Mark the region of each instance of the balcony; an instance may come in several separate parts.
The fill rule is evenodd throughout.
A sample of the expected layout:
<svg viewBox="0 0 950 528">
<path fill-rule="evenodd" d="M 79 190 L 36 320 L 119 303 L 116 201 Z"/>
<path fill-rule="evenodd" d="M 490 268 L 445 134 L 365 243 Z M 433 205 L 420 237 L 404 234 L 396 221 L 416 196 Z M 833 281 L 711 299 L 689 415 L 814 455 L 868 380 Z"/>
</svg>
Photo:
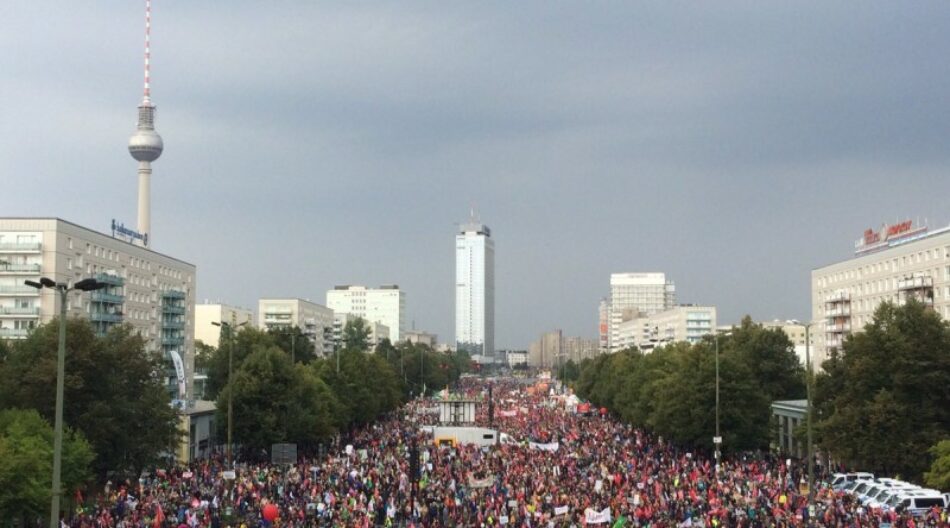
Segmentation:
<svg viewBox="0 0 950 528">
<path fill-rule="evenodd" d="M 843 333 L 851 331 L 851 323 L 841 323 L 839 324 L 827 324 L 825 330 L 829 333 Z"/>
<path fill-rule="evenodd" d="M 124 279 L 116 275 L 108 274 L 104 273 L 100 273 L 95 275 L 95 279 L 99 282 L 114 286 L 124 286 Z"/>
<path fill-rule="evenodd" d="M 39 295 L 39 290 L 35 288 L 29 286 L 21 285 L 16 285 L 12 286 L 0 286 L 0 295 Z"/>
<path fill-rule="evenodd" d="M 0 274 L 39 274 L 41 271 L 41 264 L 18 264 L 0 263 Z"/>
<path fill-rule="evenodd" d="M 850 306 L 838 306 L 826 310 L 824 314 L 828 317 L 845 317 L 850 316 L 851 312 Z"/>
<path fill-rule="evenodd" d="M 22 329 L 0 328 L 0 339 L 19 339 L 27 337 L 30 331 L 29 329 Z"/>
<path fill-rule="evenodd" d="M 170 290 L 162 292 L 162 299 L 185 299 L 185 293 L 181 291 L 175 290 Z"/>
<path fill-rule="evenodd" d="M 91 300 L 94 302 L 99 302 L 113 304 L 122 304 L 124 301 L 124 296 L 102 292 L 103 291 L 93 291 L 91 294 Z"/>
<path fill-rule="evenodd" d="M 38 317 L 41 310 L 37 307 L 0 307 L 0 316 Z"/>
<path fill-rule="evenodd" d="M 826 297 L 824 302 L 831 303 L 846 302 L 850 302 L 850 294 L 844 291 L 840 291 Z"/>
<path fill-rule="evenodd" d="M 933 289 L 933 279 L 928 276 L 918 276 L 916 277 L 909 277 L 898 280 L 898 290 L 903 291 L 925 289 Z"/>
<path fill-rule="evenodd" d="M 38 252 L 42 249 L 42 244 L 38 242 L 5 242 L 7 243 L 0 242 L 0 252 Z"/>
<path fill-rule="evenodd" d="M 177 330 L 183 330 L 185 325 L 184 321 L 163 320 L 162 325 L 162 329 Z"/>
<path fill-rule="evenodd" d="M 122 313 L 93 312 L 90 312 L 90 320 L 99 322 L 116 323 L 121 323 L 123 319 Z"/>
<path fill-rule="evenodd" d="M 165 314 L 174 314 L 181 315 L 185 314 L 186 310 L 184 306 L 169 305 L 167 304 L 162 306 L 162 312 Z"/>
<path fill-rule="evenodd" d="M 160 339 L 163 346 L 183 346 L 184 342 L 184 337 L 178 337 L 164 336 Z"/>
</svg>

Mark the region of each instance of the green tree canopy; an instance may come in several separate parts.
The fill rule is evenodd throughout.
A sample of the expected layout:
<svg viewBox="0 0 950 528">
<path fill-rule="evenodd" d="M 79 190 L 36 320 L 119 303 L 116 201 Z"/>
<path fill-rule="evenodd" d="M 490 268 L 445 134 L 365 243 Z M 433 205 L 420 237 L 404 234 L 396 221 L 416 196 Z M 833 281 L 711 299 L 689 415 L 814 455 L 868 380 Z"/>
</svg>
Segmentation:
<svg viewBox="0 0 950 528">
<path fill-rule="evenodd" d="M 287 328 L 277 328 L 268 330 L 267 333 L 273 337 L 274 345 L 278 347 L 285 352 L 297 363 L 302 363 L 307 364 L 316 358 L 315 346 L 308 336 L 304 334 L 300 327 L 295 326 Z"/>
<path fill-rule="evenodd" d="M 110 471 L 125 475 L 137 474 L 145 467 L 159 462 L 163 454 L 172 452 L 180 436 L 176 411 L 172 409 L 164 381 L 165 362 L 161 354 L 148 352 L 143 338 L 137 335 L 130 325 L 116 326 L 104 337 L 97 337 L 89 321 L 71 318 L 67 322 L 67 336 L 64 387 L 65 395 L 64 422 L 82 433 L 96 452 L 95 472 L 102 479 Z M 26 339 L 18 342 L 0 369 L 0 407 L 35 408 L 47 420 L 53 420 L 55 402 L 56 366 L 59 322 L 56 318 L 48 324 L 41 325 Z"/>
<path fill-rule="evenodd" d="M 217 421 L 222 429 L 226 428 L 229 391 L 233 391 L 233 429 L 234 441 L 241 444 L 249 453 L 256 454 L 262 449 L 269 450 L 273 443 L 292 442 L 304 445 L 312 445 L 335 433 L 335 418 L 339 411 L 339 402 L 328 386 L 308 366 L 292 364 L 288 355 L 276 346 L 256 350 L 246 357 L 235 371 L 233 381 L 220 392 L 217 402 Z"/>
<path fill-rule="evenodd" d="M 223 327 L 221 331 L 221 337 L 218 348 L 214 350 L 205 363 L 208 377 L 206 384 L 205 397 L 215 400 L 222 389 L 228 384 L 229 355 L 233 354 L 233 367 L 235 371 L 239 368 L 244 360 L 255 351 L 277 346 L 274 335 L 252 327 L 239 327 L 235 329 L 228 327 Z"/>
<path fill-rule="evenodd" d="M 359 351 L 365 352 L 369 350 L 370 346 L 370 338 L 372 331 L 368 323 L 362 318 L 358 317 L 347 322 L 343 329 L 342 346 L 344 350 Z"/>
<path fill-rule="evenodd" d="M 34 410 L 7 409 L 0 412 L 0 519 L 7 521 L 17 519 L 31 521 L 48 515 L 51 497 L 53 450 L 53 428 Z M 91 477 L 90 465 L 94 457 L 92 448 L 82 435 L 67 428 L 63 435 L 61 482 L 63 493 L 67 496 L 84 485 Z"/>
<path fill-rule="evenodd" d="M 927 468 L 927 459 L 923 454 L 930 447 L 950 435 L 950 329 L 937 313 L 921 304 L 912 301 L 899 307 L 887 302 L 878 307 L 870 323 L 845 341 L 842 351 L 824 364 L 824 372 L 817 381 L 816 404 L 821 414 L 817 428 L 819 443 L 841 460 L 855 467 L 884 474 L 900 474 L 910 478 L 919 478 Z"/>
<path fill-rule="evenodd" d="M 934 459 L 929 471 L 924 474 L 926 484 L 936 489 L 945 490 L 950 489 L 950 438 L 939 442 L 930 448 L 929 450 Z"/>
</svg>

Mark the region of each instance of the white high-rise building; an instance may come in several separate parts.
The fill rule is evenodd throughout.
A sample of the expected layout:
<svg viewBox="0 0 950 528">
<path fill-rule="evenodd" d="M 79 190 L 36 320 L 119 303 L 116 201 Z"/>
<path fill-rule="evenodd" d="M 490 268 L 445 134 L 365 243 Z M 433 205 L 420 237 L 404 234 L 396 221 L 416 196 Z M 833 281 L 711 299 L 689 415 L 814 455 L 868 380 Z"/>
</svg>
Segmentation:
<svg viewBox="0 0 950 528">
<path fill-rule="evenodd" d="M 326 292 L 327 306 L 336 313 L 345 313 L 360 317 L 371 323 L 379 323 L 389 328 L 389 339 L 394 343 L 400 341 L 405 330 L 405 293 L 396 285 L 383 285 L 377 288 L 369 288 L 359 285 L 342 285 Z"/>
<path fill-rule="evenodd" d="M 216 348 L 219 346 L 221 331 L 221 327 L 211 323 L 226 322 L 233 327 L 242 326 L 255 326 L 256 322 L 252 310 L 218 303 L 219 304 L 197 304 L 195 308 L 195 340 Z"/>
<path fill-rule="evenodd" d="M 493 358 L 494 350 L 494 245 L 488 226 L 477 222 L 473 217 L 469 223 L 462 224 L 456 238 L 456 280 L 455 337 L 457 349 L 467 351 L 471 354 L 479 354 Z"/>
<path fill-rule="evenodd" d="M 295 298 L 261 298 L 258 305 L 258 327 L 264 330 L 297 328 L 314 344 L 316 356 L 325 356 L 333 352 L 333 336 L 334 314 L 331 309 L 309 301 Z"/>
<path fill-rule="evenodd" d="M 715 306 L 682 305 L 648 315 L 643 315 L 621 322 L 618 326 L 618 336 L 615 343 L 618 350 L 632 347 L 636 347 L 645 352 L 651 351 L 658 346 L 678 342 L 697 343 L 707 336 L 715 333 L 717 318 Z"/>
<path fill-rule="evenodd" d="M 611 293 L 609 311 L 609 349 L 613 352 L 622 349 L 620 341 L 620 324 L 628 320 L 645 315 L 650 315 L 672 308 L 675 304 L 675 287 L 673 281 L 667 279 L 664 273 L 612 273 L 610 279 Z"/>
</svg>

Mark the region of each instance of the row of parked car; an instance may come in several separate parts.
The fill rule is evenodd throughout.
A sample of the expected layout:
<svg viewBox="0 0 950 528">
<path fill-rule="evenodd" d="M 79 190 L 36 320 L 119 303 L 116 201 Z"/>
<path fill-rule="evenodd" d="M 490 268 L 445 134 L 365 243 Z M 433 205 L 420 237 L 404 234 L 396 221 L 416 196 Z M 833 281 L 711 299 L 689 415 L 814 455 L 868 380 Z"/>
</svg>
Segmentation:
<svg viewBox="0 0 950 528">
<path fill-rule="evenodd" d="M 856 472 L 854 473 L 837 473 L 832 476 L 831 485 L 833 489 L 843 491 L 852 495 L 865 507 L 873 510 L 892 511 L 906 511 L 914 515 L 923 515 L 935 507 L 947 509 L 950 504 L 950 494 L 936 490 L 926 488 L 899 480 L 890 478 L 876 478 L 872 473 Z"/>
</svg>

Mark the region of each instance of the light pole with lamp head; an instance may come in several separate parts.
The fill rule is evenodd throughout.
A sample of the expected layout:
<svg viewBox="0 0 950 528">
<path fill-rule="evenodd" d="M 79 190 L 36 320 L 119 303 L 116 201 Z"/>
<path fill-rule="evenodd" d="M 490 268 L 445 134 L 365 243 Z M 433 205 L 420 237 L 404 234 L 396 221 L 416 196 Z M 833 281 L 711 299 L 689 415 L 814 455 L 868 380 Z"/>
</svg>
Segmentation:
<svg viewBox="0 0 950 528">
<path fill-rule="evenodd" d="M 719 470 L 721 454 L 720 448 L 722 441 L 720 430 L 720 382 L 719 339 L 721 335 L 728 336 L 732 333 L 728 331 L 724 332 L 715 331 L 714 335 L 715 351 L 715 435 L 713 441 L 715 449 L 714 454 L 715 455 L 716 469 L 717 475 Z"/>
<path fill-rule="evenodd" d="M 228 391 L 227 426 L 227 444 L 226 448 L 228 468 L 233 470 L 232 445 L 233 421 L 233 386 L 229 386 Z M 231 385 L 233 378 L 233 357 L 234 339 L 233 328 L 231 323 L 223 322 L 211 322 L 212 325 L 228 329 L 229 342 L 228 359 L 228 384 Z M 241 327 L 249 323 L 247 321 L 237 324 L 237 327 Z"/>
<path fill-rule="evenodd" d="M 793 325 L 800 326 L 805 329 L 805 351 L 806 373 L 806 443 L 808 479 L 808 501 L 809 513 L 814 512 L 814 506 L 813 502 L 814 498 L 814 462 L 813 439 L 813 415 L 812 392 L 812 380 L 813 376 L 810 355 L 810 337 L 809 333 L 810 327 L 815 323 L 802 323 L 796 320 L 790 320 L 786 323 Z"/>
<path fill-rule="evenodd" d="M 61 472 L 63 421 L 64 391 L 67 296 L 70 291 L 92 291 L 100 289 L 108 285 L 91 278 L 80 280 L 69 287 L 67 283 L 57 283 L 53 280 L 43 276 L 39 281 L 26 280 L 25 284 L 39 290 L 46 288 L 56 290 L 60 296 L 59 341 L 58 340 L 56 393 L 54 427 L 54 451 L 50 524 L 50 528 L 58 528 L 61 493 Z"/>
</svg>

